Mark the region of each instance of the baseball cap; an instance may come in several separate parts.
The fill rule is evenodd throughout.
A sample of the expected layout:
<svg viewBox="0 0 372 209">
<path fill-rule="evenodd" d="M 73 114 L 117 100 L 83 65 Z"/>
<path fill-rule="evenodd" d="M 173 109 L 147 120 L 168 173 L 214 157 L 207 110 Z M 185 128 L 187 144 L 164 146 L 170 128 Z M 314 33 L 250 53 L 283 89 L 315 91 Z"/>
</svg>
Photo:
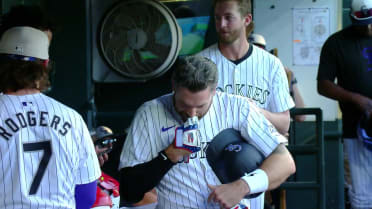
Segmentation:
<svg viewBox="0 0 372 209">
<path fill-rule="evenodd" d="M 0 53 L 4 54 L 17 55 L 28 57 L 32 57 L 44 60 L 48 60 L 49 56 L 48 52 L 49 46 L 49 41 L 48 37 L 45 32 L 31 27 L 13 27 L 4 32 L 1 38 L 0 43 Z"/>
<path fill-rule="evenodd" d="M 266 48 L 266 42 L 263 36 L 259 34 L 254 34 L 254 33 L 250 35 L 248 39 L 249 42 L 260 47 L 264 49 Z"/>
<path fill-rule="evenodd" d="M 372 0 L 353 0 L 351 4 L 351 14 L 350 14 L 352 18 L 353 24 L 360 25 L 372 24 Z"/>
</svg>

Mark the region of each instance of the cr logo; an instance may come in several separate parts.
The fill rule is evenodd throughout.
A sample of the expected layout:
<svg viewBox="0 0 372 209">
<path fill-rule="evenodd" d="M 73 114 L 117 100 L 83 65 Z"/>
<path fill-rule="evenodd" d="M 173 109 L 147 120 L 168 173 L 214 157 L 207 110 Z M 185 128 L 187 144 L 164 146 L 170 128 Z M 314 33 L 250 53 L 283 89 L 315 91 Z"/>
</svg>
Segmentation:
<svg viewBox="0 0 372 209">
<path fill-rule="evenodd" d="M 230 151 L 230 152 L 234 151 L 237 152 L 241 151 L 242 148 L 241 145 L 237 144 L 229 144 L 225 149 L 226 151 Z"/>
</svg>

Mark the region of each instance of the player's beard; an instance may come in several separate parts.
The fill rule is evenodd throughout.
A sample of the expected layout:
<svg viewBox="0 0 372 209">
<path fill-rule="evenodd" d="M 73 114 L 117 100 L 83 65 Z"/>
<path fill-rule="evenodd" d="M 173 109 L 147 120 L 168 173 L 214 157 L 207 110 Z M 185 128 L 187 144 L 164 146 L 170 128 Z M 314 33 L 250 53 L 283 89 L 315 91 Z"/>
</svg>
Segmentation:
<svg viewBox="0 0 372 209">
<path fill-rule="evenodd" d="M 234 30 L 227 32 L 229 33 L 224 33 L 224 34 L 221 32 L 218 33 L 219 42 L 224 44 L 228 44 L 232 43 L 238 39 L 239 39 L 241 31 L 241 29 L 236 29 L 238 30 Z"/>
</svg>

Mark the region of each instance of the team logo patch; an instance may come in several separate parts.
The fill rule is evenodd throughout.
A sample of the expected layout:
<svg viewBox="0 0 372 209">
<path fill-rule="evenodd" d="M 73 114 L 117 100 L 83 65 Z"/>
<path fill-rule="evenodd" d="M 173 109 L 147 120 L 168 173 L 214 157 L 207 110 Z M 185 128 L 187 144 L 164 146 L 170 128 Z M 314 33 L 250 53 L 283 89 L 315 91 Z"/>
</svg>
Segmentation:
<svg viewBox="0 0 372 209">
<path fill-rule="evenodd" d="M 27 106 L 31 106 L 34 104 L 31 102 L 22 102 L 22 106 L 27 107 Z"/>
<path fill-rule="evenodd" d="M 228 145 L 225 149 L 225 151 L 229 151 L 232 152 L 232 151 L 236 152 L 240 152 L 242 148 L 241 145 L 237 144 L 232 144 Z"/>
</svg>

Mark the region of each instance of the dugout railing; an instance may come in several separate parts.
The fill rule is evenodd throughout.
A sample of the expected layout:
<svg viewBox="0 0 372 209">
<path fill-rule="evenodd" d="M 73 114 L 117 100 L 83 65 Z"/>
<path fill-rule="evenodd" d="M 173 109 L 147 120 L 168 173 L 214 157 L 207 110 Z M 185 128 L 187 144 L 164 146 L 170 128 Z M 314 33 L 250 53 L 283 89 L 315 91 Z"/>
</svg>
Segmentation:
<svg viewBox="0 0 372 209">
<path fill-rule="evenodd" d="M 324 148 L 324 128 L 322 112 L 321 108 L 293 108 L 290 113 L 292 117 L 299 115 L 315 115 L 315 139 L 307 140 L 308 139 L 297 140 L 296 134 L 297 135 L 296 131 L 302 131 L 296 128 L 298 122 L 292 121 L 290 127 L 288 144 L 287 148 L 291 153 L 296 163 L 297 172 L 289 178 L 286 182 L 281 185 L 279 189 L 281 192 L 280 209 L 286 209 L 287 207 L 285 194 L 290 190 L 315 190 L 317 194 L 316 202 L 316 209 L 325 209 L 326 202 L 325 179 L 325 171 Z M 314 179 L 304 180 L 298 177 L 297 174 L 299 172 L 299 168 L 307 167 L 307 165 L 299 165 L 299 158 L 306 155 L 314 158 L 315 162 L 312 159 L 311 162 L 300 162 L 305 164 L 308 163 L 309 168 L 313 166 L 316 168 L 315 177 Z M 283 196 L 283 191 L 285 192 Z M 314 166 L 313 164 L 317 164 Z M 306 204 L 305 202 L 302 204 Z"/>
</svg>

